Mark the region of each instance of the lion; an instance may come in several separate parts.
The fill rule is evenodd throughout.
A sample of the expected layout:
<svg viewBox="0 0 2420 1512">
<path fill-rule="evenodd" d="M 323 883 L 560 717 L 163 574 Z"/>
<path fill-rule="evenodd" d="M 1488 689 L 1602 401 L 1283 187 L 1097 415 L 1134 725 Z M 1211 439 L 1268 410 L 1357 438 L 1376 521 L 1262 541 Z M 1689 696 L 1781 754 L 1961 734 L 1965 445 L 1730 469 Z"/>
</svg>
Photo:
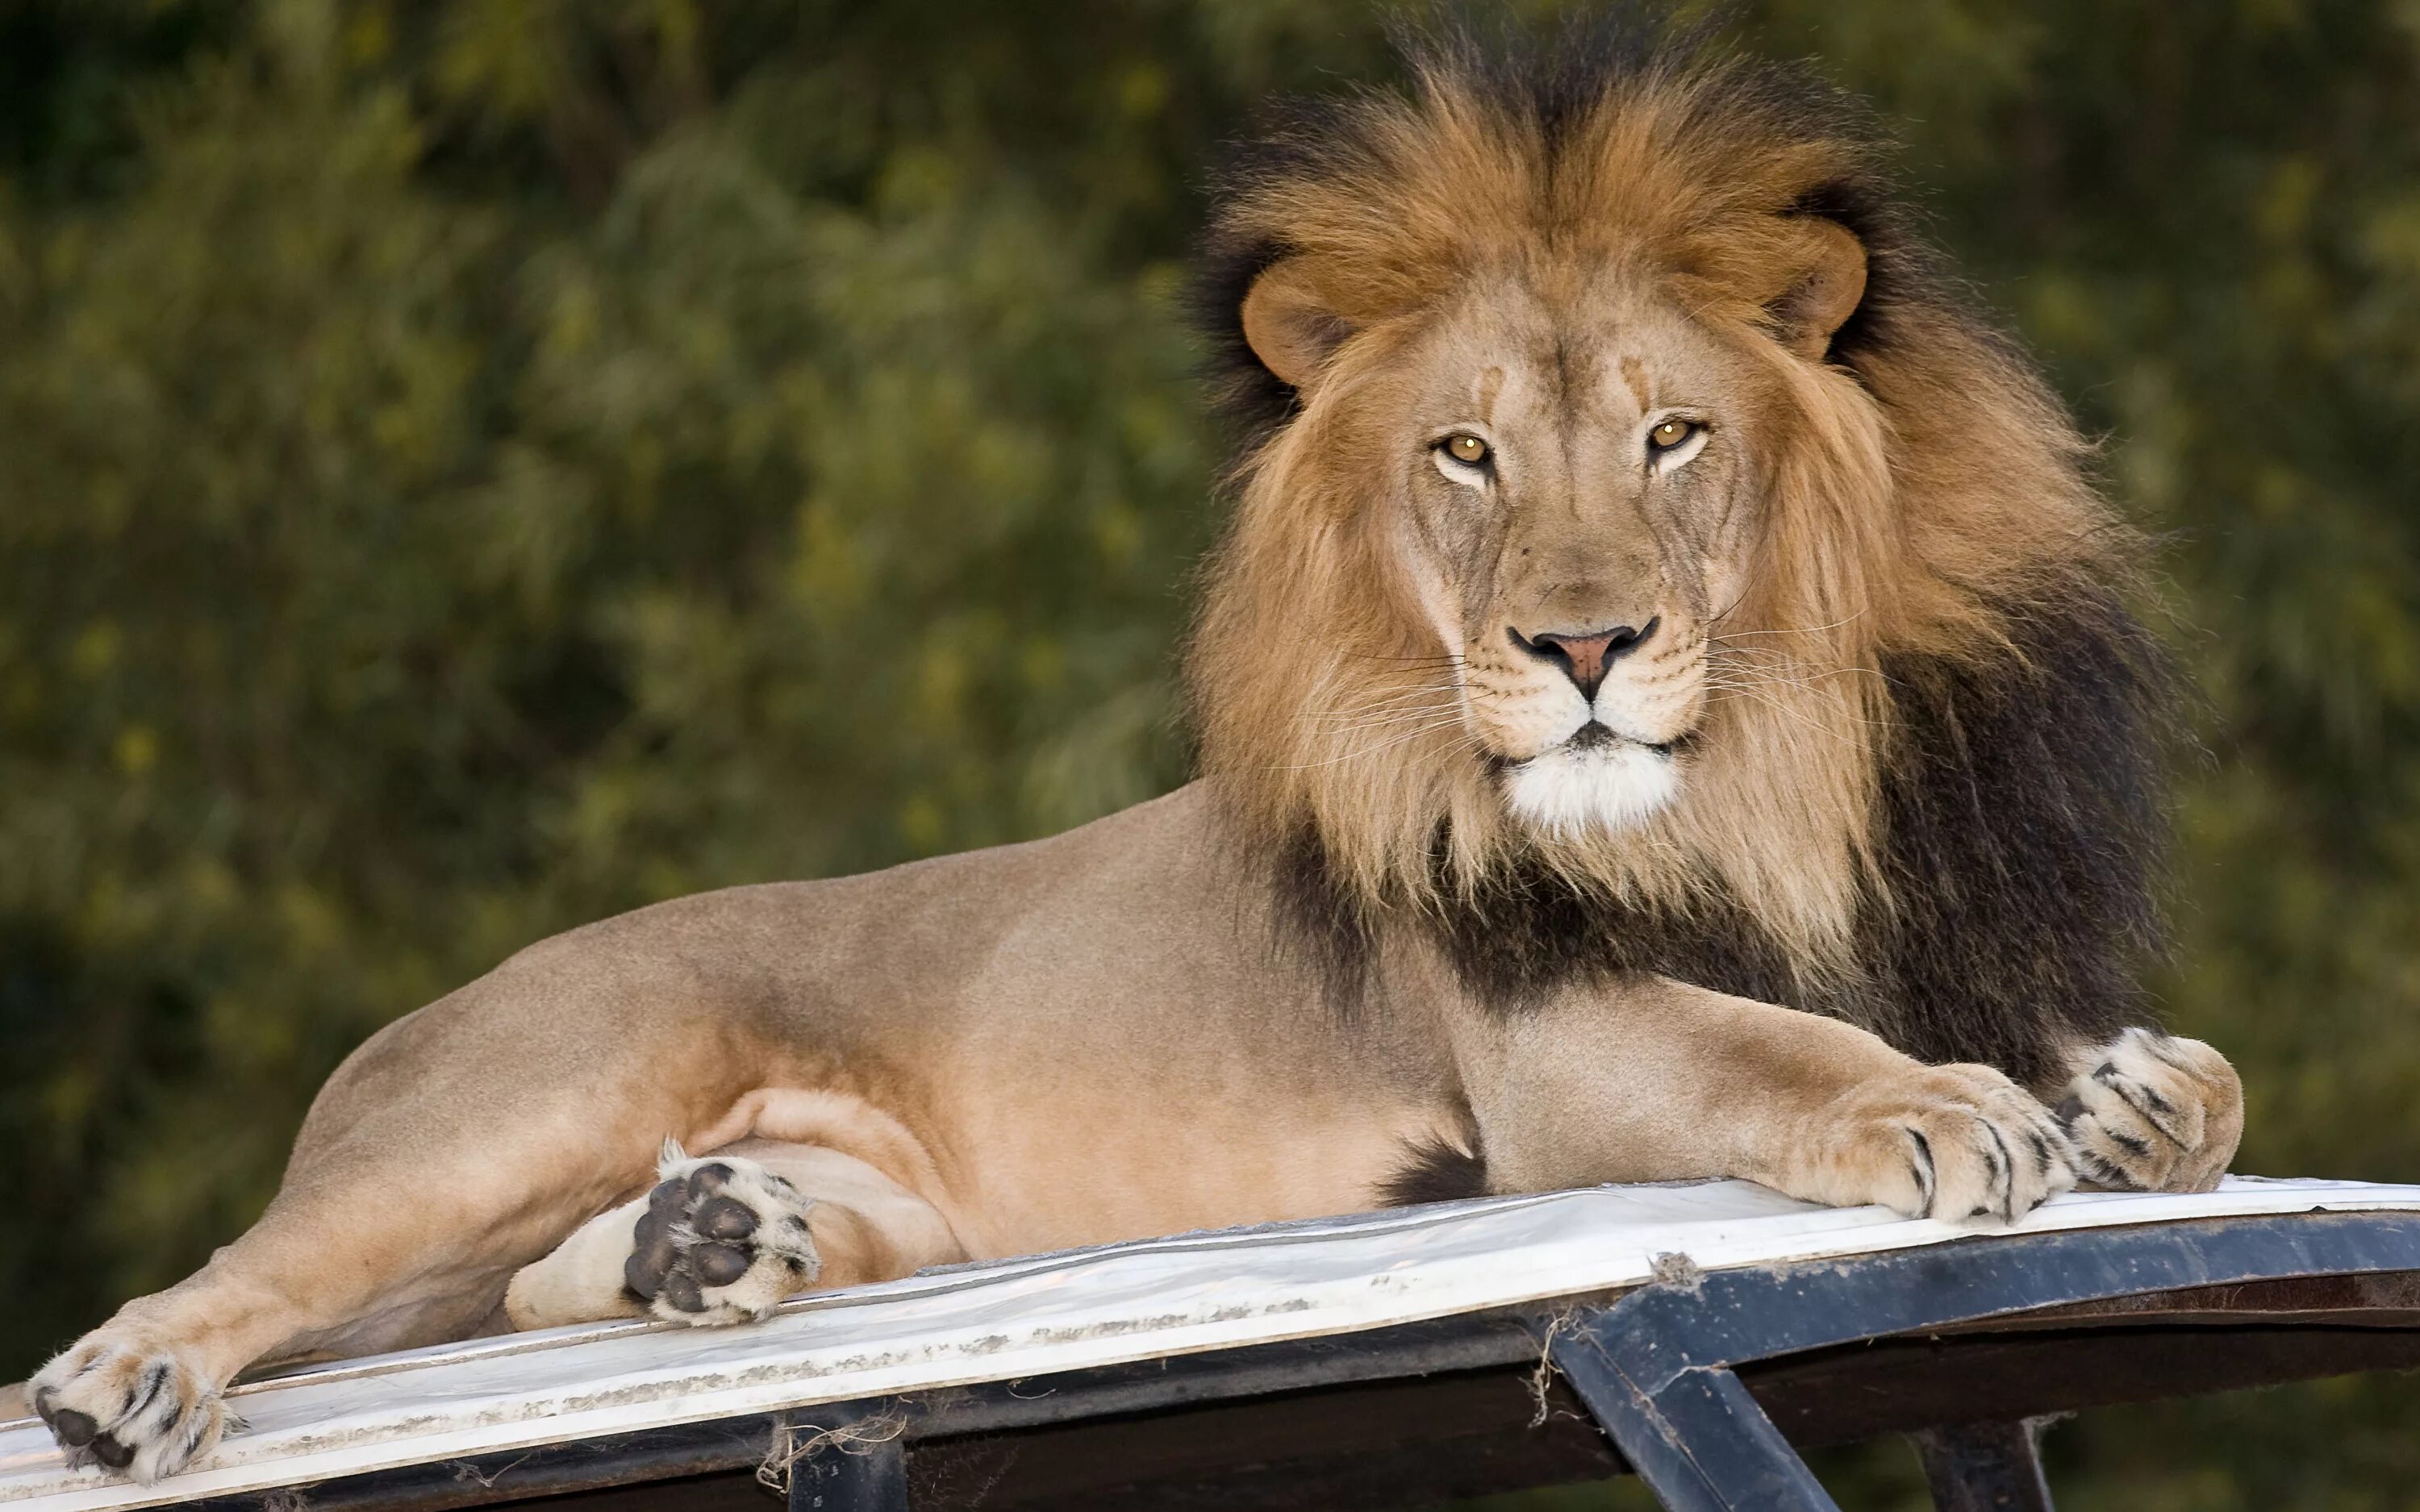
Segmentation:
<svg viewBox="0 0 2420 1512">
<path fill-rule="evenodd" d="M 1187 787 L 1057 837 L 836 880 L 742 887 L 663 903 L 549 939 L 371 1037 L 326 1083 L 261 1219 L 187 1281 L 128 1304 L 36 1375 L 36 1406 L 70 1452 L 147 1482 L 209 1452 L 226 1421 L 220 1392 L 245 1365 L 617 1317 L 736 1324 L 800 1291 L 893 1278 L 924 1267 L 1194 1229 L 1602 1182 L 1741 1177 L 1808 1201 L 2003 1226 L 2071 1185 L 2199 1191 L 2225 1171 L 2242 1129 L 2239 1080 L 2217 1051 L 2153 1027 L 2134 971 L 2159 945 L 2163 745 L 2176 691 L 2137 617 L 2141 547 L 2089 485 L 2078 433 L 2021 354 L 1984 324 L 1908 224 L 1866 117 L 1810 73 L 1697 45 L 1619 38 L 1539 57 L 1450 37 L 1416 48 L 1408 85 L 1296 110 L 1223 181 L 1201 287 L 1242 441 L 1185 664 L 1200 772 Z"/>
</svg>

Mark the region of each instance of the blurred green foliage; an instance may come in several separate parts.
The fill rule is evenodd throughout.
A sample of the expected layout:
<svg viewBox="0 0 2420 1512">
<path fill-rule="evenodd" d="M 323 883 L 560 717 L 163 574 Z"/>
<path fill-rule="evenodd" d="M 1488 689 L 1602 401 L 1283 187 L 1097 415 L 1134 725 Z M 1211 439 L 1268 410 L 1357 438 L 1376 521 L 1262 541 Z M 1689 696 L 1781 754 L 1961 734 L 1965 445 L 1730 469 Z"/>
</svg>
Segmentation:
<svg viewBox="0 0 2420 1512">
<path fill-rule="evenodd" d="M 1063 828 L 1182 779 L 1171 677 L 1189 564 L 1213 530 L 1217 438 L 1202 416 L 1178 294 L 1205 169 L 1263 96 L 1388 73 L 1379 12 L 1349 0 L 1071 0 L 1047 5 L 829 0 L 8 0 L 0 6 L 0 1140 L 10 1151 L 0 1219 L 0 1379 L 23 1370 L 128 1293 L 173 1280 L 258 1211 L 313 1088 L 362 1036 L 545 933 L 649 900 L 721 884 L 839 872 Z M 2245 1169 L 2412 1178 L 2420 1165 L 2420 4 L 2381 0 L 1763 0 L 1734 22 L 1751 46 L 1819 57 L 1897 123 L 1939 232 L 2107 443 L 2105 473 L 2135 517 L 2163 532 L 2180 643 L 2208 694 L 2208 761 L 2185 772 L 2180 964 L 2165 989 L 2175 1021 L 2237 1057 L 2252 1097 Z M 2420 1409 L 2410 1382 L 2385 1381 L 2099 1414 L 2053 1437 L 2053 1475 L 2075 1508 L 2392 1508 L 2420 1481 Z M 1918 1496 L 1904 1451 L 1882 1445 L 1836 1464 L 1878 1506 Z M 1627 1505 L 1620 1492 L 1576 1491 L 1529 1506 Z"/>
</svg>

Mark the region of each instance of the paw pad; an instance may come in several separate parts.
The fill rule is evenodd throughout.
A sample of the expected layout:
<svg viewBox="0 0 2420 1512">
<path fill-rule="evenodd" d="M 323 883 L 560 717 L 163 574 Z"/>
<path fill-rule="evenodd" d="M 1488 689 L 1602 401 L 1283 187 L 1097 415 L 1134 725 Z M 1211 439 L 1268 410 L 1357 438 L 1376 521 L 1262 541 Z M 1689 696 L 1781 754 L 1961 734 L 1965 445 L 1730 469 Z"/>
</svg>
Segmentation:
<svg viewBox="0 0 2420 1512">
<path fill-rule="evenodd" d="M 685 1322 L 734 1322 L 761 1317 L 785 1296 L 812 1282 L 820 1268 L 803 1219 L 813 1204 L 785 1181 L 750 1162 L 737 1158 L 693 1162 L 669 1149 L 645 1210 L 633 1226 L 633 1249 L 624 1264 L 624 1284 L 659 1318 Z"/>
</svg>

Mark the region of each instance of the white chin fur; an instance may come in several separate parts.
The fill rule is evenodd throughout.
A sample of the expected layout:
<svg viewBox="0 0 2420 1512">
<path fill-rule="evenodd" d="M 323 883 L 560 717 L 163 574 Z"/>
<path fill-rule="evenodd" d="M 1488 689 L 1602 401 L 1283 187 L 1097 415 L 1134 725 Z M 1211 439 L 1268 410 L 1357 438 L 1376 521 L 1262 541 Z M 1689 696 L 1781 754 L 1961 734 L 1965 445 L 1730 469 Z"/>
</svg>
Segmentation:
<svg viewBox="0 0 2420 1512">
<path fill-rule="evenodd" d="M 1628 742 L 1575 750 L 1564 746 L 1550 749 L 1511 770 L 1505 795 L 1513 813 L 1536 831 L 1560 839 L 1576 840 L 1594 830 L 1618 830 L 1637 825 L 1670 802 L 1680 786 L 1676 764 L 1668 755 Z"/>
</svg>

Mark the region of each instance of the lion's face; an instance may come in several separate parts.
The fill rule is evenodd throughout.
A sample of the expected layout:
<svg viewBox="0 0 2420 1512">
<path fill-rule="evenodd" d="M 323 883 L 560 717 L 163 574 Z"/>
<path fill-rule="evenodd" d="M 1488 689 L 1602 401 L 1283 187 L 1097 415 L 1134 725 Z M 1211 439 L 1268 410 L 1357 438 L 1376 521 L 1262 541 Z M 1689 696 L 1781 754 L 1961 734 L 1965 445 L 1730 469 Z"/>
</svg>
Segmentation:
<svg viewBox="0 0 2420 1512">
<path fill-rule="evenodd" d="M 1738 64 L 1617 75 L 1595 96 L 1528 92 L 1458 53 L 1424 61 L 1409 96 L 1366 95 L 1287 124 L 1229 181 L 1201 288 L 1235 406 L 1258 423 L 1235 474 L 1234 517 L 1211 563 L 1187 671 L 1203 765 L 1240 830 L 1288 868 L 1312 856 L 1326 898 L 1451 911 L 1486 897 L 1519 907 L 1544 875 L 1601 897 L 1689 912 L 1714 897 L 1735 903 L 1811 971 L 1850 971 L 1861 911 L 1887 890 L 1877 833 L 1932 834 L 1956 819 L 1883 810 L 1891 763 L 1912 760 L 1888 670 L 1896 657 L 1959 669 L 2010 643 L 2006 606 L 2039 603 L 2044 583 L 2099 580 L 2119 532 L 2077 470 L 2073 431 L 2024 364 L 1965 317 L 1893 208 L 1872 148 L 1836 116 Z"/>
<path fill-rule="evenodd" d="M 1473 748 L 1495 770 L 1506 806 L 1527 826 L 1567 839 L 1633 825 L 1672 800 L 1686 779 L 1689 742 L 1708 709 L 1708 640 L 1716 616 L 1733 601 L 1758 507 L 1743 470 L 1756 444 L 1759 371 L 1689 320 L 1656 289 L 1599 279 L 1559 300 L 1509 278 L 1478 281 L 1450 309 L 1412 334 L 1390 366 L 1401 378 L 1354 396 L 1372 420 L 1361 438 L 1388 449 L 1398 477 L 1388 540 L 1411 608 L 1436 639 Z"/>
<path fill-rule="evenodd" d="M 1860 301 L 1867 272 L 1863 244 L 1836 223 L 1772 214 L 1750 225 L 1767 243 L 1758 275 L 1717 280 L 1601 245 L 1519 246 L 1503 255 L 1442 260 L 1426 293 L 1373 300 L 1376 260 L 1307 252 L 1260 271 L 1241 306 L 1242 333 L 1262 363 L 1300 394 L 1300 416 L 1258 460 L 1260 486 L 1296 501 L 1290 529 L 1359 540 L 1356 558 L 1392 590 L 1334 652 L 1339 662 L 1394 655 L 1395 667 L 1324 677 L 1311 718 L 1315 764 L 1363 764 L 1420 741 L 1437 761 L 1481 767 L 1497 815 L 1538 838 L 1579 844 L 1622 833 L 1673 805 L 1717 732 L 1699 737 L 1714 698 L 1768 687 L 1717 687 L 1713 636 L 1742 595 L 1780 456 L 1807 454 L 1807 390 L 1819 388 L 1829 339 Z M 1461 830 L 1468 834 L 1470 793 L 1442 770 L 1431 782 L 1457 786 Z M 1349 568 L 1307 577 L 1333 594 Z M 1410 643 L 1368 621 L 1412 628 Z"/>
</svg>

